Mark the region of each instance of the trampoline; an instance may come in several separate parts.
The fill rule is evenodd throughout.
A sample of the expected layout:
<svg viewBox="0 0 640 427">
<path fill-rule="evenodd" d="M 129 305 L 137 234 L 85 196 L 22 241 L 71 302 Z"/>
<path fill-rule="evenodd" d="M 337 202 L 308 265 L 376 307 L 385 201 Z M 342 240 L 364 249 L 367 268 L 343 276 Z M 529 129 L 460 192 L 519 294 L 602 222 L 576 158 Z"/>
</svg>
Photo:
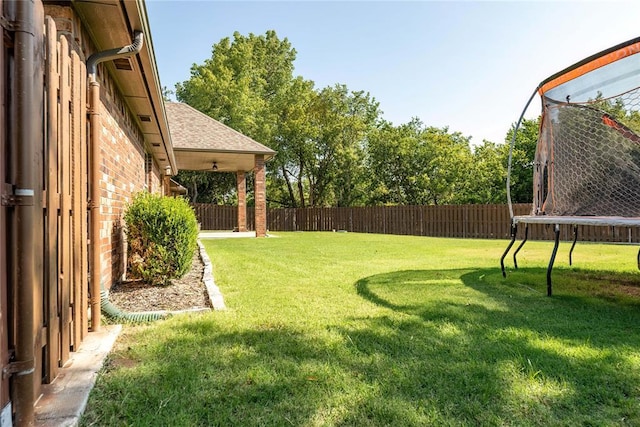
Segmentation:
<svg viewBox="0 0 640 427">
<path fill-rule="evenodd" d="M 554 227 L 554 244 L 547 270 L 547 295 L 552 296 L 552 282 L 551 275 L 559 244 L 560 225 L 573 226 L 573 241 L 569 254 L 571 266 L 573 250 L 578 238 L 578 225 L 640 227 L 640 54 L 640 38 L 636 38 L 591 56 L 543 80 L 531 95 L 518 121 L 510 144 L 507 179 L 507 196 L 511 221 L 511 239 L 500 260 L 502 275 L 506 277 L 504 261 L 515 242 L 519 226 L 524 226 L 524 238 L 513 254 L 514 268 L 518 268 L 517 255 L 527 241 L 529 224 L 548 224 Z M 527 110 L 536 95 L 540 96 L 542 107 L 539 135 L 534 162 L 533 189 L 533 206 L 530 215 L 514 216 L 510 188 L 513 151 L 517 133 Z M 640 269 L 640 251 L 636 260 Z"/>
</svg>

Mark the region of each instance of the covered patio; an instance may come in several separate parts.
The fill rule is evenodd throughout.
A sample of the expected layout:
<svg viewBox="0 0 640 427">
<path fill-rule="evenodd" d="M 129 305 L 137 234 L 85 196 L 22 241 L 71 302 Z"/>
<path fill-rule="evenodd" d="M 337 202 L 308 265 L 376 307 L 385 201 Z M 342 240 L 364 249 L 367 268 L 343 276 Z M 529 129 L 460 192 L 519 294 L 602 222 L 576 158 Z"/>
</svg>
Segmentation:
<svg viewBox="0 0 640 427">
<path fill-rule="evenodd" d="M 176 162 L 178 170 L 221 172 L 232 172 L 236 173 L 238 202 L 238 232 L 247 232 L 246 205 L 246 174 L 252 171 L 255 175 L 254 183 L 255 187 L 255 227 L 256 237 L 266 237 L 266 188 L 265 163 L 275 155 L 275 151 L 200 112 L 187 104 L 166 102 L 165 105 Z"/>
</svg>

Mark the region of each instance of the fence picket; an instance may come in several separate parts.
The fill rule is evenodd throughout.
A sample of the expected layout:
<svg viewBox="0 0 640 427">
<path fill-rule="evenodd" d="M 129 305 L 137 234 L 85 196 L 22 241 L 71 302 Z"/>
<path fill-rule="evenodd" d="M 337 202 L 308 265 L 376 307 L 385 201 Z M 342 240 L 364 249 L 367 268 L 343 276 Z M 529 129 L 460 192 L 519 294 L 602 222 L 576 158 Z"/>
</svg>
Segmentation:
<svg viewBox="0 0 640 427">
<path fill-rule="evenodd" d="M 58 131 L 59 111 L 58 100 L 59 74 L 57 31 L 54 20 L 48 17 L 46 22 L 47 40 L 46 52 L 47 56 L 45 81 L 47 93 L 46 119 L 47 141 L 47 163 L 46 238 L 46 270 L 44 278 L 46 285 L 45 294 L 47 295 L 46 302 L 47 324 L 47 346 L 45 360 L 45 382 L 49 382 L 58 375 L 60 356 L 58 294 L 59 282 L 58 241 L 59 219 L 58 211 L 60 202 L 59 181 L 59 168 Z"/>
<path fill-rule="evenodd" d="M 59 288 L 61 327 L 60 365 L 66 363 L 70 356 L 71 335 L 70 333 L 72 320 L 70 311 L 71 303 L 72 266 L 71 262 L 72 246 L 71 241 L 72 237 L 71 228 L 71 186 L 72 182 L 71 169 L 71 133 L 70 112 L 71 90 L 71 75 L 68 43 L 66 37 L 61 37 L 59 47 L 60 75 L 59 132 L 59 159 L 61 200 L 60 211 L 60 223 L 61 234 L 59 238 L 60 247 L 59 254 L 61 265 L 60 284 Z"/>
</svg>

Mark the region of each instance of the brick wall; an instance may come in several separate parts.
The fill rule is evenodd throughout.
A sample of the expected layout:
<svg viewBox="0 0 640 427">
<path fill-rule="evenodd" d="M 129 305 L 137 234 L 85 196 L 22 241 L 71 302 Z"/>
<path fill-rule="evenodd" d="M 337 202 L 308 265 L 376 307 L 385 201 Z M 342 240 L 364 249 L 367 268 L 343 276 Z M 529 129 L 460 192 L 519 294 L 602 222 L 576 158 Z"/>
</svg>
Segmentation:
<svg viewBox="0 0 640 427">
<path fill-rule="evenodd" d="M 109 289 L 113 284 L 123 279 L 126 271 L 126 243 L 123 218 L 126 207 L 135 193 L 146 190 L 157 193 L 162 191 L 161 171 L 155 162 L 147 163 L 143 142 L 143 137 L 112 81 L 107 76 L 101 75 L 101 117 L 102 127 L 100 137 L 100 143 L 102 156 L 101 173 L 101 197 L 100 201 L 102 218 L 100 248 L 102 264 L 101 284 Z M 150 173 L 146 173 L 150 166 Z"/>
</svg>

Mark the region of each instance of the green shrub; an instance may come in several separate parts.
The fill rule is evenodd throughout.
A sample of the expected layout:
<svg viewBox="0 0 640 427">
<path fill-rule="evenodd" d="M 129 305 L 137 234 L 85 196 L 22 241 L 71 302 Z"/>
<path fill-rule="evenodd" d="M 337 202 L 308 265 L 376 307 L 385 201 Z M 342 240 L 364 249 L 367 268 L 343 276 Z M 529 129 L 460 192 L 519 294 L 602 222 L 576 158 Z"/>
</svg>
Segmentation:
<svg viewBox="0 0 640 427">
<path fill-rule="evenodd" d="M 131 278 L 143 280 L 154 285 L 169 284 L 171 279 L 182 277 L 190 268 L 193 256 L 197 246 L 197 222 L 194 212 L 185 199 L 165 197 L 146 192 L 142 192 L 135 195 L 124 216 L 128 243 L 128 272 Z"/>
</svg>

